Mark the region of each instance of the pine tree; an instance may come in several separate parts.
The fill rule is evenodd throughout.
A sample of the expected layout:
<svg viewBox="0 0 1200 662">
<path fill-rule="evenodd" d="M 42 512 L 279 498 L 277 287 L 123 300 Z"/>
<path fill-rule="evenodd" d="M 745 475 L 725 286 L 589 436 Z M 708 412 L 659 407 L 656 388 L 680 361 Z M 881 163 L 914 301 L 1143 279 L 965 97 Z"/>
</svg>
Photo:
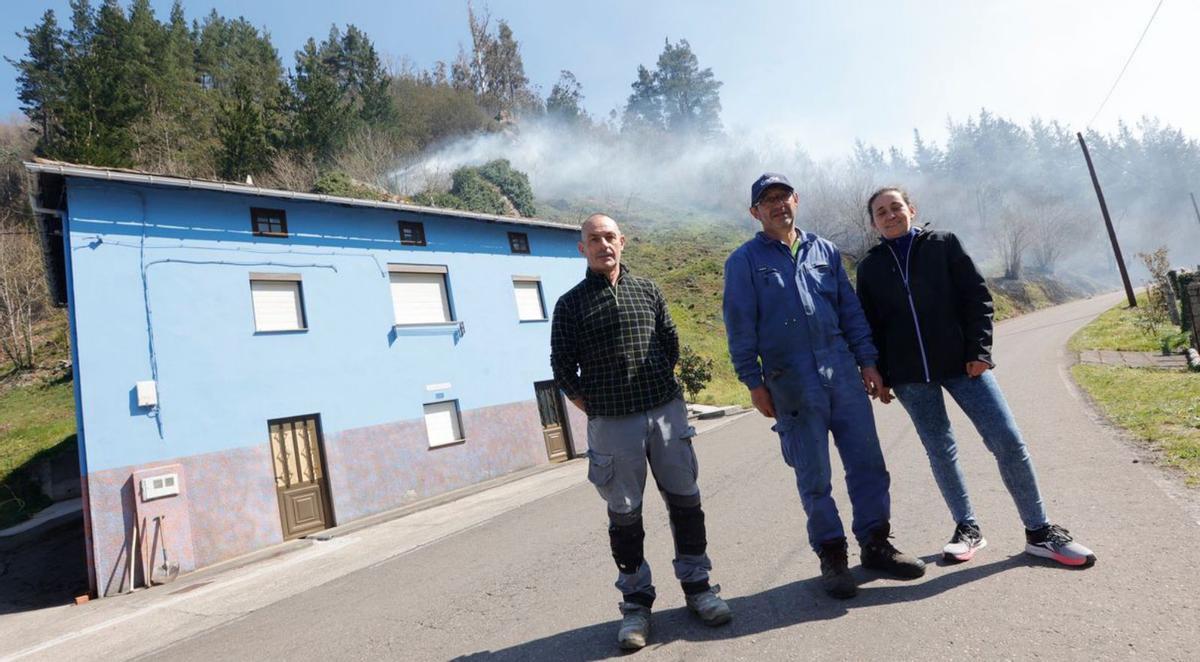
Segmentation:
<svg viewBox="0 0 1200 662">
<path fill-rule="evenodd" d="M 561 70 L 559 79 L 553 87 L 545 103 L 546 112 L 549 117 L 568 124 L 587 123 L 590 119 L 581 105 L 583 98 L 582 87 L 572 72 L 565 70 Z"/>
<path fill-rule="evenodd" d="M 301 51 L 297 51 L 295 71 L 292 77 L 292 104 L 291 109 L 293 120 L 292 146 L 303 151 L 310 151 L 320 162 L 329 163 L 343 143 L 348 132 L 351 117 L 350 104 L 343 94 L 337 79 L 321 57 L 328 54 L 327 48 L 320 49 L 311 37 Z"/>
<path fill-rule="evenodd" d="M 936 145 L 927 144 L 922 138 L 919 130 L 913 129 L 914 137 L 913 158 L 918 172 L 928 175 L 937 173 L 943 168 L 944 154 Z"/>
<path fill-rule="evenodd" d="M 653 72 L 639 65 L 637 78 L 632 85 L 633 93 L 628 99 L 624 115 L 622 130 L 638 132 L 665 132 L 680 136 L 712 137 L 721 131 L 719 89 L 723 83 L 716 81 L 711 68 L 700 69 L 697 58 L 686 39 L 682 39 L 674 46 L 667 40 Z"/>
<path fill-rule="evenodd" d="M 395 121 L 395 109 L 388 91 L 390 80 L 383 68 L 375 48 L 367 35 L 354 25 L 348 25 L 346 32 L 338 42 L 330 44 L 333 57 L 334 75 L 339 79 L 344 93 L 355 107 L 358 119 L 368 126 L 381 126 Z"/>
<path fill-rule="evenodd" d="M 639 65 L 636 80 L 631 85 L 633 92 L 628 99 L 622 121 L 622 131 L 637 133 L 653 133 L 665 131 L 666 127 L 663 116 L 662 99 L 658 91 L 655 75 L 643 66 Z"/>
<path fill-rule="evenodd" d="M 274 156 L 274 148 L 270 141 L 265 111 L 246 79 L 235 80 L 231 91 L 221 99 L 216 125 L 221 145 L 217 166 L 219 176 L 225 179 L 239 181 L 250 175 L 255 175 L 269 170 Z"/>
<path fill-rule="evenodd" d="M 686 39 L 681 39 L 675 46 L 666 41 L 663 53 L 659 56 L 655 78 L 658 93 L 663 101 L 663 113 L 667 130 L 673 133 L 711 136 L 721 131 L 719 89 L 723 83 L 715 80 L 711 68 L 700 69 L 697 58 Z"/>
<path fill-rule="evenodd" d="M 38 135 L 37 154 L 56 157 L 63 137 L 61 118 L 65 101 L 65 56 L 62 31 L 59 27 L 53 10 L 47 10 L 36 27 L 24 29 L 21 34 L 27 42 L 27 56 L 20 61 L 6 60 L 18 70 L 18 97 L 22 103 L 21 109 L 30 120 L 33 129 Z"/>
<path fill-rule="evenodd" d="M 144 103 L 135 90 L 135 63 L 124 55 L 130 46 L 129 23 L 117 0 L 106 0 L 98 11 L 93 10 L 87 0 L 72 0 L 72 28 L 66 41 L 65 79 L 67 92 L 63 115 L 64 138 L 59 154 L 60 158 L 94 165 L 117 166 L 133 166 L 133 142 L 130 126 L 143 109 Z"/>
</svg>

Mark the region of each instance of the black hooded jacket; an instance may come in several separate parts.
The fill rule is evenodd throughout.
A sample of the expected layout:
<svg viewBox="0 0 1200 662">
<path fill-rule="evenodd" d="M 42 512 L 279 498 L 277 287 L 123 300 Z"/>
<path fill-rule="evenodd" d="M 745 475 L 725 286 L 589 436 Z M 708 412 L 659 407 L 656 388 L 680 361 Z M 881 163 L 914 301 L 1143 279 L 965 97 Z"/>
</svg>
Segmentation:
<svg viewBox="0 0 1200 662">
<path fill-rule="evenodd" d="M 964 375 L 967 361 L 980 360 L 992 365 L 993 301 L 983 278 L 955 235 L 949 232 L 922 230 L 913 237 L 907 263 L 908 286 L 888 243 L 883 241 L 871 249 L 857 267 L 857 291 L 880 355 L 877 365 L 887 385 L 933 381 Z"/>
</svg>

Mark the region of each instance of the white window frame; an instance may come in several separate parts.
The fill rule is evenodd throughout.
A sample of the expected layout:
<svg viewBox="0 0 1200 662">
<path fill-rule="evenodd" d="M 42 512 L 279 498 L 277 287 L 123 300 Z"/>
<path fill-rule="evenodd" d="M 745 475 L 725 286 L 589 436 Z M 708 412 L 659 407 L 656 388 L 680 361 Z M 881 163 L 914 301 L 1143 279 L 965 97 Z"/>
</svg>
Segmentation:
<svg viewBox="0 0 1200 662">
<path fill-rule="evenodd" d="M 251 273 L 249 277 L 252 315 L 254 322 L 255 333 L 282 333 L 304 331 L 308 330 L 301 275 L 293 273 Z M 262 328 L 263 324 L 259 319 L 258 302 L 255 295 L 255 283 L 293 283 L 298 326 L 294 327 L 270 328 Z"/>
<path fill-rule="evenodd" d="M 544 294 L 541 285 L 541 280 L 539 276 L 517 275 L 512 276 L 514 297 L 517 310 L 517 316 L 519 321 L 524 322 L 535 322 L 548 320 L 548 316 L 546 308 Z M 528 286 L 529 284 L 533 284 L 536 294 L 540 315 L 536 317 L 527 317 L 523 315 L 522 311 L 520 291 L 518 288 L 522 285 Z"/>
<path fill-rule="evenodd" d="M 461 410 L 457 399 L 450 399 L 424 403 L 423 408 L 423 413 L 429 448 L 436 448 L 465 442 L 466 438 L 462 428 Z M 450 414 L 451 439 L 441 438 L 435 439 L 436 428 L 431 428 L 430 419 L 431 414 L 437 415 L 443 412 Z"/>
<path fill-rule="evenodd" d="M 397 327 L 435 326 L 442 325 L 458 325 L 455 308 L 451 299 L 448 272 L 448 268 L 443 265 L 403 264 L 389 264 L 389 293 L 391 297 L 393 309 L 393 324 Z M 446 319 L 415 321 L 401 320 L 395 288 L 397 284 L 395 275 L 416 275 L 434 274 L 440 276 L 439 284 L 442 298 L 442 309 Z"/>
</svg>

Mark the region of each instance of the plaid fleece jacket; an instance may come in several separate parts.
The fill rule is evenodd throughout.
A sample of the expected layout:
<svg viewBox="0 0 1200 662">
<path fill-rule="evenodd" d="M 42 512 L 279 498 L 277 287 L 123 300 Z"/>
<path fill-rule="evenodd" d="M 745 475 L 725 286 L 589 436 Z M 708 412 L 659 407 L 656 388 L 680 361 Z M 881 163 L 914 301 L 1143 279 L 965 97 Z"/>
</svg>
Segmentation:
<svg viewBox="0 0 1200 662">
<path fill-rule="evenodd" d="M 556 383 L 569 398 L 583 397 L 589 416 L 622 416 L 652 409 L 680 395 L 680 388 L 675 378 L 674 367 L 679 357 L 678 335 L 661 291 L 651 280 L 631 275 L 622 264 L 616 285 L 611 285 L 606 277 L 588 270 L 584 279 L 559 299 L 554 310 L 551 337 L 551 363 Z"/>
</svg>

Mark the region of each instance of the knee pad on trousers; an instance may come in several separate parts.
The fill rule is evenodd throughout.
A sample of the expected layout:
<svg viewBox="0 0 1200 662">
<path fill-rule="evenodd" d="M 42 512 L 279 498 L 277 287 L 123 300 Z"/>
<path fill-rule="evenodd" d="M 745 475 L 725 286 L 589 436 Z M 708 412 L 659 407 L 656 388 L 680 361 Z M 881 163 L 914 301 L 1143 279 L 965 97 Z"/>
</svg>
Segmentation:
<svg viewBox="0 0 1200 662">
<path fill-rule="evenodd" d="M 639 570 L 644 560 L 643 549 L 645 535 L 641 515 L 641 509 L 639 508 L 628 514 L 620 514 L 609 511 L 610 523 L 608 530 L 613 558 L 620 572 L 626 574 L 633 574 Z"/>
<path fill-rule="evenodd" d="M 693 505 L 677 505 L 668 494 L 668 509 L 677 554 L 685 555 L 703 555 L 706 550 L 706 539 L 705 516 L 697 497 Z"/>
</svg>

